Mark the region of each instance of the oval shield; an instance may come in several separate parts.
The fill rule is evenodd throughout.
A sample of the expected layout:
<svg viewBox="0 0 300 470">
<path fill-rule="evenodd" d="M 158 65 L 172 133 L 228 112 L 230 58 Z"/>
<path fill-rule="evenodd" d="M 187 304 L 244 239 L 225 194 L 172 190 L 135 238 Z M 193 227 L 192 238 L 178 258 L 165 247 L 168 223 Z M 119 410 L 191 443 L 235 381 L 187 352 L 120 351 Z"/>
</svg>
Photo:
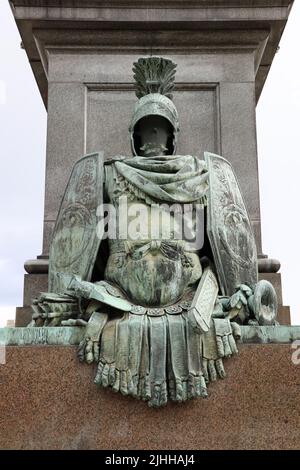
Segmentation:
<svg viewBox="0 0 300 470">
<path fill-rule="evenodd" d="M 53 234 L 49 255 L 49 292 L 62 293 L 67 289 L 66 284 L 68 277 L 61 276 L 61 274 L 76 275 L 86 281 L 90 280 L 98 250 L 101 241 L 97 235 L 97 216 L 103 202 L 103 154 L 95 153 L 81 158 L 74 166 L 61 203 Z"/>
<path fill-rule="evenodd" d="M 228 161 L 222 157 L 205 151 L 205 158 L 209 174 L 209 189 L 208 210 L 207 231 L 218 274 L 220 287 L 223 295 L 232 295 L 235 291 L 237 286 L 243 283 L 256 284 L 258 280 L 257 255 L 255 240 L 251 224 L 239 186 L 232 167 Z"/>
</svg>

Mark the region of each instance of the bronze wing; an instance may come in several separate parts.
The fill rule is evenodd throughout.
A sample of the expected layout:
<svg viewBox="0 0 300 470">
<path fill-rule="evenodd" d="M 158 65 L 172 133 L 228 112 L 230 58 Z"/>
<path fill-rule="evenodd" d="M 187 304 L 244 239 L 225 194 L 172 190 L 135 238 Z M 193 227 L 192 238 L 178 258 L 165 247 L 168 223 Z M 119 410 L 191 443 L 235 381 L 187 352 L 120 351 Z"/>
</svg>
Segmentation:
<svg viewBox="0 0 300 470">
<path fill-rule="evenodd" d="M 232 295 L 239 284 L 245 283 L 256 284 L 258 280 L 257 257 L 256 245 L 251 224 L 241 192 L 235 175 L 231 165 L 227 160 L 220 156 L 205 151 L 205 158 L 209 174 L 209 187 L 207 227 L 207 232 L 211 247 L 218 275 L 220 287 L 223 295 Z"/>
<path fill-rule="evenodd" d="M 102 209 L 103 197 L 103 153 L 94 153 L 85 156 L 76 162 L 74 166 L 61 203 L 55 226 L 49 254 L 49 277 L 48 286 L 49 292 L 61 294 L 66 290 L 67 277 L 61 276 L 61 274 L 76 275 L 86 281 L 90 280 L 101 240 L 101 234 L 97 233 L 98 217 Z"/>
</svg>

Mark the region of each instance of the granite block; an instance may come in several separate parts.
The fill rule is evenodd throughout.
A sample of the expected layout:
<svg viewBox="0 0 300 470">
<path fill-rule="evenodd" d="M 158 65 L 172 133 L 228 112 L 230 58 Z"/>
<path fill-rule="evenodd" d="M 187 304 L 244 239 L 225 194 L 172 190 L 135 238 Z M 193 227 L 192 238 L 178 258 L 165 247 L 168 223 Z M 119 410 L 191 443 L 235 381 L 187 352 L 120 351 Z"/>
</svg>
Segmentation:
<svg viewBox="0 0 300 470">
<path fill-rule="evenodd" d="M 25 327 L 31 322 L 32 318 L 32 311 L 31 307 L 27 306 L 28 307 L 16 307 L 15 326 L 16 327 Z"/>
<path fill-rule="evenodd" d="M 32 305 L 32 300 L 38 296 L 40 292 L 48 292 L 48 274 L 24 274 L 24 286 L 23 305 L 27 307 Z"/>
<path fill-rule="evenodd" d="M 124 450 L 142 449 L 151 450 L 196 449 L 300 449 L 299 420 L 300 412 L 299 389 L 299 375 L 300 365 L 293 364 L 291 345 L 252 345 L 240 345 L 240 355 L 225 361 L 227 377 L 210 385 L 208 399 L 198 399 L 182 404 L 171 404 L 159 410 L 149 408 L 145 403 L 96 387 L 93 383 L 95 367 L 78 363 L 75 346 L 7 346 L 6 351 L 6 364 L 0 366 L 0 449 L 101 449 Z"/>
</svg>

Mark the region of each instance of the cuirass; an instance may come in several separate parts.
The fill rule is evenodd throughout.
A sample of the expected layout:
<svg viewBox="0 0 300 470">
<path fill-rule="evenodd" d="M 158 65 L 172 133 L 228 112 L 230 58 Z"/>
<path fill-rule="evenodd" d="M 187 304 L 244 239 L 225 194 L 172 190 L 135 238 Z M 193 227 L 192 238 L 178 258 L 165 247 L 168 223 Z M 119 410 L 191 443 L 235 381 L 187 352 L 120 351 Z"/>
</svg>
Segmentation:
<svg viewBox="0 0 300 470">
<path fill-rule="evenodd" d="M 118 285 L 136 303 L 148 306 L 162 306 L 174 303 L 181 297 L 188 287 L 197 282 L 201 276 L 202 271 L 198 251 L 192 248 L 187 240 L 182 240 L 182 231 L 179 226 L 182 222 L 181 214 L 170 212 L 168 206 L 156 203 L 150 204 L 133 196 L 124 186 L 118 184 L 118 180 L 110 178 L 105 190 L 107 199 L 115 207 L 110 216 L 114 218 L 114 230 L 110 230 L 109 245 L 110 253 L 105 272 L 105 279 Z M 193 237 L 196 225 L 192 213 L 185 215 L 188 220 L 189 240 Z"/>
</svg>

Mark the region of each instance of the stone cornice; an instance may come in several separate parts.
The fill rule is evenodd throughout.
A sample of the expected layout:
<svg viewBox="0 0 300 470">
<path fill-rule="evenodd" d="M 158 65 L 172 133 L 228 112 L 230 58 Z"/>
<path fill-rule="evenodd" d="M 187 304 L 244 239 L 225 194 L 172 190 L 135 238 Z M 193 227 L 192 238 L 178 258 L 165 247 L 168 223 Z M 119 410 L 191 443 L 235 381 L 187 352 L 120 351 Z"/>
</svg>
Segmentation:
<svg viewBox="0 0 300 470">
<path fill-rule="evenodd" d="M 160 40 L 165 51 L 182 52 L 187 45 L 190 50 L 199 51 L 204 50 L 216 52 L 216 49 L 234 52 L 235 49 L 241 51 L 252 50 L 255 54 L 256 88 L 259 97 L 276 51 L 293 2 L 289 0 L 245 0 L 241 1 L 201 0 L 125 0 L 10 0 L 12 9 L 22 40 L 45 104 L 47 100 L 47 51 L 88 49 L 99 50 L 115 50 L 119 48 L 121 52 L 137 51 L 150 46 L 154 50 Z M 134 43 L 138 34 L 142 35 L 141 42 Z"/>
<path fill-rule="evenodd" d="M 179 8 L 205 8 L 209 7 L 216 8 L 224 8 L 233 7 L 237 8 L 256 7 L 285 7 L 292 4 L 294 0 L 226 0 L 228 1 L 220 0 L 130 0 L 49 0 L 10 0 L 10 3 L 16 6 L 35 7 L 64 7 L 69 8 L 106 7 L 125 6 L 129 8 L 132 7 L 138 7 L 142 8 L 149 7 L 158 7 L 165 8 L 175 6 Z"/>
</svg>

